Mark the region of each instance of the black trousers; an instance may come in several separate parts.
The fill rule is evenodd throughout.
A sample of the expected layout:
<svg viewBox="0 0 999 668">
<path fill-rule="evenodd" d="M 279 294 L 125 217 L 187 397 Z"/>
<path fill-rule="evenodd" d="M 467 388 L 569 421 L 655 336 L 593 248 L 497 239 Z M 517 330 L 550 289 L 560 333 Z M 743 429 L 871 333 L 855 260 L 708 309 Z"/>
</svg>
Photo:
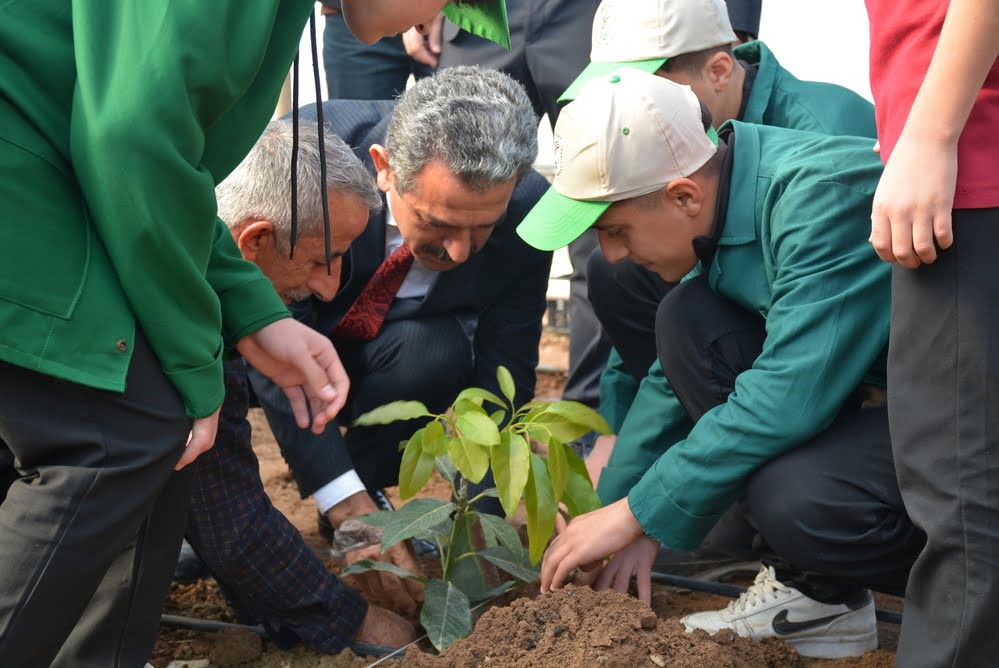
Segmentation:
<svg viewBox="0 0 999 668">
<path fill-rule="evenodd" d="M 459 392 L 469 385 L 474 367 L 471 341 L 459 320 L 446 315 L 419 319 L 387 322 L 375 340 L 364 343 L 335 338 L 334 342 L 352 383 L 347 406 L 339 418 L 340 425 L 348 426 L 353 418 L 383 404 L 398 400 L 416 400 L 425 403 L 431 411 L 443 412 Z M 304 499 L 353 467 L 369 491 L 397 484 L 402 454 L 397 447 L 420 427 L 420 421 L 398 422 L 383 426 L 350 428 L 342 435 L 335 425 L 329 425 L 323 434 L 318 436 L 296 426 L 283 392 L 252 368 L 248 376 Z"/>
<path fill-rule="evenodd" d="M 999 209 L 953 211 L 954 243 L 935 263 L 911 271 L 896 267 L 893 274 L 892 330 L 889 357 L 890 420 L 898 479 L 907 508 L 915 523 L 927 532 L 928 542 L 911 571 L 897 661 L 900 666 L 996 666 L 999 659 L 999 409 L 999 267 L 994 254 L 999 245 Z"/>
<path fill-rule="evenodd" d="M 630 261 L 609 263 L 603 255 L 598 245 L 591 253 L 587 266 L 589 286 L 589 298 L 601 326 L 621 358 L 625 370 L 639 382 L 647 375 L 650 367 L 657 357 L 655 330 L 657 309 L 668 292 L 675 284 L 667 282 L 653 272 Z"/>
<path fill-rule="evenodd" d="M 407 54 L 400 35 L 386 37 L 371 45 L 360 42 L 348 29 L 341 13 L 326 15 L 323 36 L 323 59 L 327 83 L 328 99 L 392 100 L 405 91 L 408 79 L 411 74 L 418 80 L 432 74 L 432 69 L 416 61 Z"/>
<path fill-rule="evenodd" d="M 173 471 L 191 427 L 179 395 L 169 382 L 141 333 L 137 336 L 124 394 L 92 389 L 0 362 L 0 435 L 6 451 L 4 479 L 10 484 L 0 510 L 0 664 L 6 668 L 38 668 L 51 665 L 72 668 L 131 668 L 144 665 L 152 650 L 160 614 L 180 548 L 193 470 Z"/>
<path fill-rule="evenodd" d="M 926 537 L 908 518 L 895 477 L 886 407 L 861 408 L 859 399 L 844 406 L 830 428 L 759 468 L 747 481 L 742 507 L 762 538 L 761 556 L 777 565 L 781 578 L 816 599 L 829 601 L 846 599 L 859 586 L 900 595 L 904 591 L 910 568 Z M 734 389 L 736 375 L 751 367 L 761 351 L 765 335 L 765 320 L 712 292 L 703 276 L 675 286 L 661 303 L 656 316 L 656 344 L 663 369 L 684 408 L 695 422 L 711 409 L 725 401 Z"/>
</svg>

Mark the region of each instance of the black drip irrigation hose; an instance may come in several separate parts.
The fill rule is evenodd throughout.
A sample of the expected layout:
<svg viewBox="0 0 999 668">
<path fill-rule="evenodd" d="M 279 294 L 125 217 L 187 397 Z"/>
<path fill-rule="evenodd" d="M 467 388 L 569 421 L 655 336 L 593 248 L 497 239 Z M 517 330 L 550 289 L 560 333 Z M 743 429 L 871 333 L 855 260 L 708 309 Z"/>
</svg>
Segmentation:
<svg viewBox="0 0 999 668">
<path fill-rule="evenodd" d="M 744 592 L 745 588 L 734 585 L 680 576 L 662 572 L 653 571 L 650 576 L 653 582 L 690 590 L 719 595 L 733 598 L 737 598 Z M 876 618 L 880 621 L 900 625 L 902 621 L 902 613 L 876 609 Z"/>
</svg>

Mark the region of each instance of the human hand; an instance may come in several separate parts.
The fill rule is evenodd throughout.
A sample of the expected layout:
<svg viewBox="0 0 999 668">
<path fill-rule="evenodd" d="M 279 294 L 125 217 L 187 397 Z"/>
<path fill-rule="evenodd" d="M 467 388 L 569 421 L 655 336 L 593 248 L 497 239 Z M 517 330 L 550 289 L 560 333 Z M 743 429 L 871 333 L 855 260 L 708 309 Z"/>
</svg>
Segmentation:
<svg viewBox="0 0 999 668">
<path fill-rule="evenodd" d="M 541 570 L 541 592 L 546 593 L 559 588 L 565 583 L 570 573 L 581 566 L 588 570 L 606 557 L 623 549 L 645 533 L 631 511 L 626 497 L 608 506 L 574 518 L 563 532 L 556 536 L 546 551 Z"/>
<path fill-rule="evenodd" d="M 395 607 L 408 615 L 415 615 L 424 600 L 424 585 L 416 580 L 399 577 L 390 573 L 378 571 L 367 571 L 353 576 L 360 590 L 377 600 L 389 602 Z M 410 546 L 409 541 L 405 541 L 392 546 L 382 554 L 379 545 L 373 545 L 348 552 L 345 560 L 347 565 L 366 559 L 370 559 L 390 563 L 418 575 L 422 575 L 422 570 Z"/>
<path fill-rule="evenodd" d="M 400 648 L 416 640 L 416 634 L 412 624 L 393 612 L 370 604 L 367 613 L 353 640 L 355 644 L 360 643 L 395 648 Z"/>
<path fill-rule="evenodd" d="M 194 420 L 185 449 L 177 463 L 174 470 L 180 470 L 192 462 L 199 456 L 214 446 L 221 407 L 209 416 Z"/>
<path fill-rule="evenodd" d="M 585 461 L 586 468 L 594 488 L 598 485 L 599 478 L 603 470 L 607 466 L 615 444 L 617 436 L 613 434 L 599 436 L 596 440 L 593 448 Z"/>
<path fill-rule="evenodd" d="M 926 140 L 908 136 L 904 131 L 891 154 L 877 188 L 873 201 L 871 243 L 880 258 L 888 262 L 896 262 L 909 269 L 934 262 L 937 257 L 937 245 L 942 249 L 950 247 L 953 242 L 951 214 L 956 186 L 957 168 L 957 146 L 954 142 Z"/>
<path fill-rule="evenodd" d="M 282 388 L 289 400 L 297 425 L 304 429 L 309 427 L 309 414 L 312 414 L 312 432 L 321 434 L 327 423 L 334 419 L 345 403 L 349 388 L 349 380 L 333 345 L 327 337 L 290 318 L 286 318 L 270 324 L 238 341 L 235 346 L 248 362 Z"/>
<path fill-rule="evenodd" d="M 407 54 L 418 62 L 433 68 L 437 67 L 439 63 L 439 57 L 442 49 L 443 15 L 439 14 L 431 21 L 426 35 L 416 27 L 412 28 L 404 33 L 402 39 Z"/>
<path fill-rule="evenodd" d="M 651 606 L 651 570 L 661 543 L 644 534 L 628 546 L 614 554 L 602 571 L 594 587 L 598 592 L 609 588 L 627 595 L 632 575 L 636 578 L 639 599 L 644 603 Z"/>
</svg>

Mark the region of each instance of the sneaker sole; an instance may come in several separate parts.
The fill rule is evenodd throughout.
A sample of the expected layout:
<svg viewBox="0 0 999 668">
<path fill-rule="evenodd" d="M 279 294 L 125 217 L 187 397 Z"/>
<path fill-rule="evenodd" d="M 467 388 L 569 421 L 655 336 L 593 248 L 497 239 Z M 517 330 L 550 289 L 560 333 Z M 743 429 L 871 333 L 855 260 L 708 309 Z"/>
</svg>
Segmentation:
<svg viewBox="0 0 999 668">
<path fill-rule="evenodd" d="M 785 637 L 778 637 L 796 648 L 801 656 L 809 658 L 836 659 L 858 657 L 878 648 L 878 640 L 877 631 L 869 633 L 845 638 L 824 638 L 820 637 L 796 639 Z"/>
</svg>

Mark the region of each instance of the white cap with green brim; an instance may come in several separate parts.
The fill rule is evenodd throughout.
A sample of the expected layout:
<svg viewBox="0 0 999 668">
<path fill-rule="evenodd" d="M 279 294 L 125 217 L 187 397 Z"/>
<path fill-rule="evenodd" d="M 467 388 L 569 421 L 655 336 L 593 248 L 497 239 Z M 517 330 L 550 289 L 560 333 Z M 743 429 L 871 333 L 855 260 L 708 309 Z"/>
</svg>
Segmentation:
<svg viewBox="0 0 999 668">
<path fill-rule="evenodd" d="M 631 67 L 654 74 L 669 58 L 733 43 L 737 39 L 729 21 L 725 0 L 603 0 L 597 10 L 593 21 L 590 63 L 560 97 L 559 102 L 575 99 L 586 82 L 605 75 L 621 67 Z"/>
<path fill-rule="evenodd" d="M 630 68 L 621 68 L 612 74 L 590 81 L 575 100 L 561 111 L 554 133 L 555 140 L 554 183 L 516 229 L 519 236 L 532 247 L 547 251 L 566 246 L 594 224 L 613 202 L 631 199 L 659 190 L 673 180 L 689 176 L 699 169 L 715 154 L 717 138 L 712 128 L 707 133 L 703 126 L 700 102 L 691 89 L 646 72 Z"/>
</svg>

